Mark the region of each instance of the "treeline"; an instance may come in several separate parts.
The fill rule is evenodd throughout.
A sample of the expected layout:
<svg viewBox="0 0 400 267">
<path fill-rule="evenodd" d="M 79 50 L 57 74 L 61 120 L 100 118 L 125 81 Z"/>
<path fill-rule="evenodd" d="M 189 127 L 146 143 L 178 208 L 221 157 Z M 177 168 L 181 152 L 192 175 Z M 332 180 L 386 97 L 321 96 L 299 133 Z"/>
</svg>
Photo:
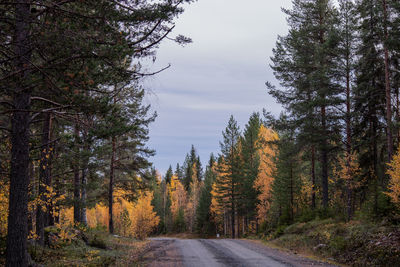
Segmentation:
<svg viewBox="0 0 400 267">
<path fill-rule="evenodd" d="M 25 0 L 21 1 L 0 1 L 0 157 L 1 253 L 4 257 L 3 242 L 7 238 L 6 266 L 28 266 L 27 241 L 28 237 L 43 245 L 45 227 L 60 223 L 60 211 L 67 207 L 73 207 L 73 220 L 75 224 L 87 225 L 88 209 L 101 202 L 108 206 L 108 222 L 110 233 L 114 231 L 113 209 L 114 191 L 123 187 L 127 199 L 134 200 L 149 184 L 145 171 L 152 165 L 146 159 L 155 152 L 145 146 L 148 136 L 148 126 L 155 118 L 143 101 L 145 93 L 141 85 L 144 77 L 152 74 L 141 67 L 142 59 L 155 58 L 155 53 L 161 41 L 167 38 L 180 44 L 187 44 L 191 40 L 183 36 L 169 36 L 174 27 L 174 19 L 183 12 L 182 6 L 191 0 L 133 1 L 40 1 Z"/>
<path fill-rule="evenodd" d="M 159 233 L 178 232 L 198 233 L 204 235 L 214 236 L 218 234 L 235 237 L 247 235 L 256 232 L 260 223 L 266 221 L 271 199 L 271 189 L 273 185 L 275 169 L 275 159 L 277 150 L 278 134 L 267 127 L 258 113 L 253 113 L 242 134 L 234 118 L 230 118 L 228 125 L 223 133 L 223 140 L 221 144 L 221 153 L 216 157 L 211 154 L 203 175 L 200 159 L 193 145 L 182 166 L 178 164 L 174 172 L 170 166 L 162 181 L 160 175 L 153 179 L 154 203 L 155 210 L 160 218 Z"/>
<path fill-rule="evenodd" d="M 268 91 L 285 109 L 278 119 L 265 112 L 263 121 L 257 114 L 252 115 L 242 134 L 232 117 L 223 135 L 220 152 L 217 158 L 211 157 L 205 171 L 204 179 L 197 184 L 195 156 L 191 156 L 192 172 L 185 167 L 183 174 L 178 168 L 171 180 L 171 168 L 158 188 L 160 199 L 155 204 L 161 219 L 161 231 L 177 231 L 185 229 L 211 235 L 220 233 L 234 237 L 262 231 L 266 232 L 280 225 L 286 225 L 299 221 L 333 217 L 347 222 L 352 219 L 383 220 L 398 224 L 400 182 L 398 173 L 400 168 L 399 156 L 396 151 L 400 144 L 399 47 L 400 5 L 398 1 L 364 0 L 355 1 L 345 0 L 334 1 L 324 0 L 294 0 L 292 9 L 282 9 L 287 16 L 289 31 L 287 35 L 278 37 L 271 59 L 271 67 L 281 86 L 276 87 L 267 82 Z"/>
</svg>

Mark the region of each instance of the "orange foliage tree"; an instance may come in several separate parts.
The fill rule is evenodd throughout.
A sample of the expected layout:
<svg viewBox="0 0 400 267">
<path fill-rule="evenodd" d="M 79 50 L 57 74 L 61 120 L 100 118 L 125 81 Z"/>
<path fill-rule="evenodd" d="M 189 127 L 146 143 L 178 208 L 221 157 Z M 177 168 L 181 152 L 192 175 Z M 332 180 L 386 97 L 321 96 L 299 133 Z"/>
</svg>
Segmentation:
<svg viewBox="0 0 400 267">
<path fill-rule="evenodd" d="M 261 193 L 257 196 L 259 202 L 257 205 L 257 216 L 261 221 L 265 221 L 267 217 L 268 210 L 270 209 L 271 193 L 271 189 L 274 178 L 273 179 L 276 168 L 274 161 L 276 154 L 277 147 L 270 143 L 279 139 L 278 134 L 274 131 L 261 125 L 259 131 L 258 140 L 257 140 L 259 159 L 260 157 L 259 171 L 256 179 L 254 183 L 254 187 Z"/>
</svg>

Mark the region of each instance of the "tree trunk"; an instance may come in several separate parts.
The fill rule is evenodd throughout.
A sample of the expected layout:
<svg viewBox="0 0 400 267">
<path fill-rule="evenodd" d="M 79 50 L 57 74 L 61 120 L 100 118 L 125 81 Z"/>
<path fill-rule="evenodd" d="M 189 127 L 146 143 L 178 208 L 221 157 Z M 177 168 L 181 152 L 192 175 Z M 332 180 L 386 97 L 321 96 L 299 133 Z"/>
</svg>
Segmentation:
<svg viewBox="0 0 400 267">
<path fill-rule="evenodd" d="M 350 52 L 346 56 L 346 150 L 348 158 L 347 161 L 347 165 L 348 171 L 350 171 L 351 163 L 352 144 L 351 131 L 351 96 L 350 77 L 351 73 L 350 64 Z M 352 215 L 352 201 L 353 203 L 352 196 L 352 185 L 351 180 L 348 180 L 347 183 L 346 194 L 347 192 L 347 218 L 350 222 Z M 352 179 L 352 178 L 349 174 L 349 179 Z"/>
<path fill-rule="evenodd" d="M 113 197 L 114 177 L 115 160 L 116 154 L 116 138 L 114 137 L 112 137 L 112 150 L 110 168 L 110 172 L 109 191 L 108 197 L 109 203 L 109 231 L 112 235 L 114 233 L 113 216 Z"/>
<path fill-rule="evenodd" d="M 224 223 L 223 221 L 224 225 L 224 236 L 228 235 L 227 234 L 227 221 L 225 209 L 224 210 Z"/>
<path fill-rule="evenodd" d="M 316 207 L 316 184 L 315 167 L 315 149 L 314 144 L 311 149 L 311 169 L 312 187 L 312 194 L 311 199 L 312 197 L 311 205 L 311 207 L 314 211 Z"/>
<path fill-rule="evenodd" d="M 46 184 L 54 189 L 53 185 L 52 166 L 53 154 L 55 153 L 54 148 L 54 146 L 52 137 L 53 117 L 51 113 L 49 116 L 49 130 L 48 134 L 49 138 L 49 143 L 48 147 L 49 151 L 48 166 L 48 174 L 46 178 Z M 49 204 L 47 211 L 47 224 L 44 226 L 53 226 L 54 224 L 54 216 L 53 212 L 54 204 L 52 201 Z"/>
<path fill-rule="evenodd" d="M 22 267 L 28 266 L 27 247 L 28 223 L 28 197 L 29 175 L 29 161 L 30 116 L 31 100 L 30 77 L 30 73 L 29 69 L 31 56 L 30 23 L 30 1 L 19 0 L 15 2 L 15 32 L 13 41 L 14 47 L 14 68 L 17 73 L 15 79 L 15 87 L 13 97 L 14 110 L 12 114 L 11 123 L 11 159 L 10 182 L 9 208 L 8 223 L 8 230 L 6 254 L 6 267 L 13 267 L 17 266 Z"/>
<path fill-rule="evenodd" d="M 294 218 L 294 212 L 293 208 L 294 204 L 294 190 L 293 178 L 294 180 L 293 173 L 293 168 L 291 163 L 290 166 L 290 221 L 292 222 Z"/>
<path fill-rule="evenodd" d="M 81 185 L 80 184 L 80 179 L 79 168 L 80 162 L 79 157 L 80 159 L 79 136 L 80 132 L 78 124 L 78 119 L 77 119 L 74 131 L 75 139 L 75 143 L 74 160 L 73 162 L 74 180 L 74 223 L 80 223 L 81 221 L 81 212 L 80 189 Z"/>
<path fill-rule="evenodd" d="M 392 113 L 391 94 L 389 66 L 389 54 L 386 42 L 388 38 L 388 32 L 387 28 L 388 16 L 387 5 L 386 0 L 382 0 L 383 9 L 384 13 L 384 40 L 383 44 L 384 48 L 384 53 L 385 75 L 385 82 L 386 104 L 386 110 L 387 132 L 387 139 L 388 159 L 389 163 L 392 159 L 393 153 L 393 148 L 392 125 Z"/>
<path fill-rule="evenodd" d="M 324 136 L 322 141 L 321 154 L 322 177 L 322 186 L 323 202 L 323 206 L 325 209 L 328 208 L 329 202 L 328 181 L 328 152 L 326 136 Z M 322 126 L 323 134 L 325 135 L 327 134 L 326 117 L 326 111 L 325 106 L 321 106 L 321 114 Z"/>
<path fill-rule="evenodd" d="M 239 224 L 240 222 L 237 210 L 236 208 L 235 212 L 235 216 L 234 214 L 235 218 L 235 238 L 238 238 L 239 236 L 239 228 L 240 230 Z"/>
<path fill-rule="evenodd" d="M 246 235 L 245 216 L 243 216 L 242 219 L 242 235 L 245 236 Z"/>
<path fill-rule="evenodd" d="M 236 210 L 235 212 L 235 206 L 233 202 L 232 204 L 231 219 L 231 234 L 232 238 L 235 238 L 235 214 Z"/>
<path fill-rule="evenodd" d="M 400 109 L 399 111 L 400 105 L 399 91 L 400 87 L 398 86 L 397 86 L 395 91 L 396 93 L 396 114 L 397 126 L 400 122 Z M 397 144 L 394 146 L 397 147 L 400 145 L 400 130 L 398 126 L 396 130 L 397 136 Z"/>
<path fill-rule="evenodd" d="M 90 152 L 90 140 L 88 140 L 88 135 L 87 130 L 83 130 L 84 150 L 85 154 L 82 163 L 82 170 L 81 191 L 81 214 L 80 218 L 83 225 L 87 226 L 86 205 L 87 207 L 87 179 L 88 169 L 89 159 L 89 155 L 86 154 Z"/>
<path fill-rule="evenodd" d="M 35 195 L 35 189 L 34 185 L 35 179 L 35 174 L 34 165 L 32 161 L 30 161 L 29 166 L 29 192 L 30 194 L 28 195 Z M 33 211 L 29 212 L 28 210 L 28 233 L 30 233 L 34 231 L 33 226 L 34 226 L 33 222 L 34 214 L 35 212 Z"/>
<path fill-rule="evenodd" d="M 42 138 L 41 155 L 39 169 L 39 196 L 42 203 L 47 203 L 42 205 L 37 205 L 36 218 L 36 233 L 38 237 L 38 243 L 43 246 L 44 244 L 44 228 L 49 225 L 47 213 L 50 207 L 48 203 L 49 201 L 46 196 L 47 187 L 50 186 L 49 181 L 49 165 L 50 153 L 51 153 L 49 144 L 50 142 L 50 122 L 51 118 L 49 113 L 45 113 L 42 131 Z"/>
<path fill-rule="evenodd" d="M 87 175 L 88 171 L 87 166 L 84 166 L 82 170 L 81 193 L 81 210 L 80 208 L 81 213 L 80 218 L 83 225 L 87 226 L 87 217 L 86 213 L 87 197 L 87 189 L 86 191 L 87 183 Z"/>
</svg>

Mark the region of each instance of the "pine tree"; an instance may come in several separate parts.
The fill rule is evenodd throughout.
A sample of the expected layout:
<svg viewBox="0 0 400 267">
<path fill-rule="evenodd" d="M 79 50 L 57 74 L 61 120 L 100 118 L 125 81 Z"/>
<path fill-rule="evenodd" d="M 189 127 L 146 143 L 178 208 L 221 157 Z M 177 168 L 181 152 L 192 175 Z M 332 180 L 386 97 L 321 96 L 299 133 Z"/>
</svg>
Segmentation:
<svg viewBox="0 0 400 267">
<path fill-rule="evenodd" d="M 342 79 L 344 86 L 345 103 L 346 109 L 344 116 L 345 126 L 346 124 L 345 133 L 345 147 L 348 170 L 353 163 L 351 162 L 353 150 L 352 138 L 353 132 L 353 123 L 354 119 L 352 106 L 354 101 L 352 91 L 354 76 L 354 60 L 356 43 L 356 28 L 358 21 L 355 8 L 353 1 L 339 0 L 339 15 L 340 20 L 339 29 L 341 38 L 339 44 L 339 66 L 345 66 L 342 68 L 338 67 L 338 74 Z M 353 213 L 352 209 L 353 205 L 353 193 L 350 182 L 351 181 L 347 181 L 347 188 L 346 192 L 347 198 L 347 217 L 350 221 Z"/>
<path fill-rule="evenodd" d="M 173 29 L 173 19 L 184 11 L 181 6 L 185 1 L 177 3 L 169 1 L 132 3 L 124 1 L 70 1 L 59 3 L 42 3 L 38 5 L 30 1 L 12 3 L 8 1 L 0 1 L 0 35 L 1 49 L 0 53 L 1 79 L 2 104 L 7 104 L 7 114 L 11 114 L 11 172 L 9 222 L 15 227 L 9 227 L 7 243 L 7 266 L 27 266 L 26 245 L 28 214 L 27 210 L 30 152 L 30 128 L 43 111 L 50 112 L 63 120 L 68 124 L 73 120 L 73 115 L 83 112 L 96 110 L 96 101 L 104 101 L 104 96 L 112 95 L 109 89 L 113 82 L 122 78 L 129 83 L 134 75 L 137 78 L 142 76 L 136 69 L 125 70 L 115 63 L 127 57 L 139 59 L 148 56 L 153 56 L 158 45 Z M 36 112 L 36 103 L 46 103 L 47 107 Z M 181 36 L 175 41 L 186 43 L 189 39 Z M 86 180 L 88 170 L 85 166 L 82 179 Z"/>
<path fill-rule="evenodd" d="M 337 142 L 339 138 L 338 119 L 339 117 L 335 110 L 342 102 L 340 95 L 340 89 L 335 82 L 336 59 L 338 39 L 337 28 L 337 13 L 329 0 L 321 0 L 309 1 L 293 0 L 293 10 L 283 10 L 288 16 L 288 22 L 290 29 L 288 36 L 278 37 L 277 46 L 273 51 L 274 55 L 271 59 L 273 63 L 272 68 L 276 77 L 281 83 L 284 89 L 277 89 L 270 86 L 270 92 L 290 113 L 301 132 L 307 138 L 309 145 L 318 147 L 320 153 L 323 206 L 327 209 L 329 202 L 328 182 L 329 160 L 329 155 L 332 150 L 332 144 Z"/>
<path fill-rule="evenodd" d="M 380 2 L 373 0 L 365 0 L 357 2 L 357 9 L 360 17 L 359 34 L 359 44 L 357 47 L 356 77 L 354 91 L 354 107 L 356 118 L 354 125 L 354 135 L 357 140 L 357 149 L 359 156 L 359 163 L 362 168 L 361 174 L 366 182 L 362 188 L 362 195 L 366 194 L 371 188 L 374 196 L 374 209 L 377 213 L 377 203 L 379 192 L 378 188 L 384 179 L 384 173 L 382 172 L 384 159 L 380 157 L 382 148 L 381 140 L 384 140 L 384 134 L 381 129 L 386 128 L 383 122 L 385 119 L 385 72 L 382 52 L 378 48 L 381 42 L 379 36 L 382 29 L 379 18 L 381 15 L 380 6 Z M 361 203 L 366 199 L 361 196 Z"/>
</svg>

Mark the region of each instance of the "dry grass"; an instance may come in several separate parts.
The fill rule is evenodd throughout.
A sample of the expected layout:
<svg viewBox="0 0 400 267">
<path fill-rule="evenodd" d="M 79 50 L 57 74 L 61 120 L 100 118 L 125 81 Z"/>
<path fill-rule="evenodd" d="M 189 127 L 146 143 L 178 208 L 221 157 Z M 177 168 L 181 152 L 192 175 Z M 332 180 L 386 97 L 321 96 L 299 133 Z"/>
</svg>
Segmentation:
<svg viewBox="0 0 400 267">
<path fill-rule="evenodd" d="M 75 240 L 70 243 L 57 248 L 53 248 L 34 246 L 30 247 L 30 252 L 34 261 L 39 264 L 50 267 L 67 266 L 91 267 L 98 266 L 140 266 L 138 258 L 148 246 L 149 242 L 137 240 L 130 238 L 121 237 L 109 235 L 103 232 L 96 232 L 97 241 L 105 244 L 105 248 L 100 248 L 94 245 L 96 244 L 87 245 L 81 240 Z"/>
</svg>

